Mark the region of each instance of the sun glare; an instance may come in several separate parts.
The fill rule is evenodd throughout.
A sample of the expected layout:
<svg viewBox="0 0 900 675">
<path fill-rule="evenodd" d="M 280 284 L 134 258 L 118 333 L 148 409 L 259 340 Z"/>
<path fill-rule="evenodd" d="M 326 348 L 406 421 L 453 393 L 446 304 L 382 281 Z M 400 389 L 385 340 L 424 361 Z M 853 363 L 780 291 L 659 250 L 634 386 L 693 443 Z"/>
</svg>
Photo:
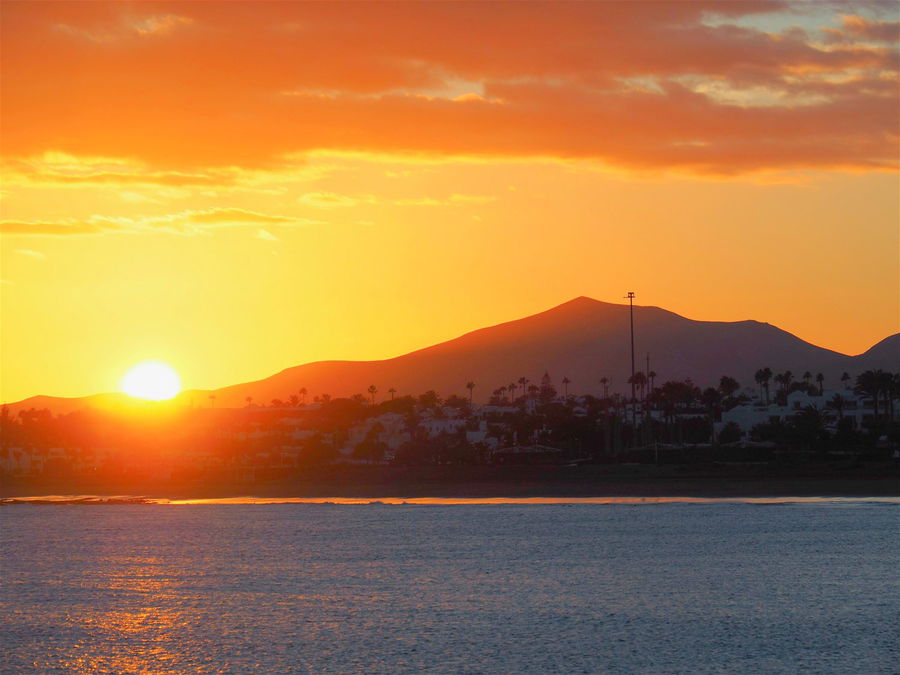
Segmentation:
<svg viewBox="0 0 900 675">
<path fill-rule="evenodd" d="M 134 397 L 149 400 L 166 400 L 174 397 L 181 391 L 181 383 L 178 375 L 173 368 L 164 362 L 156 361 L 148 361 L 137 364 L 126 373 L 121 382 L 121 390 Z"/>
</svg>

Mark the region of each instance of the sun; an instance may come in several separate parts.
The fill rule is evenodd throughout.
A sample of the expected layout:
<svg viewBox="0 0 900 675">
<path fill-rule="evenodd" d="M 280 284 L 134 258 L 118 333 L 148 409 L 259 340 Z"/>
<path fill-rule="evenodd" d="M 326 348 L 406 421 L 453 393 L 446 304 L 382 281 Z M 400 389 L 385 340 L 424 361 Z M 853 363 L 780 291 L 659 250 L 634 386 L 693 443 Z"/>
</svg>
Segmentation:
<svg viewBox="0 0 900 675">
<path fill-rule="evenodd" d="M 120 387 L 123 392 L 137 398 L 149 400 L 166 400 L 175 397 L 181 390 L 180 378 L 174 369 L 166 363 L 159 361 L 146 361 L 135 365 L 123 376 Z"/>
</svg>

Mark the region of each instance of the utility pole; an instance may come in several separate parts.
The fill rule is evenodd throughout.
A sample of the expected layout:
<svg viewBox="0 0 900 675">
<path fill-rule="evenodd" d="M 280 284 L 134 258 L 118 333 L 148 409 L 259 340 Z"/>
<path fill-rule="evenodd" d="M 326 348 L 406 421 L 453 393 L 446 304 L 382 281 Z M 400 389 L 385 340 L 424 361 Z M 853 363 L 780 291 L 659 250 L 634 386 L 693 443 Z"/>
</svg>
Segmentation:
<svg viewBox="0 0 900 675">
<path fill-rule="evenodd" d="M 655 436 L 654 429 L 654 424 L 651 405 L 648 394 L 652 394 L 652 381 L 650 378 L 650 355 L 648 351 L 646 355 L 646 366 L 647 386 L 648 395 L 645 398 L 645 404 L 648 428 L 650 439 L 654 445 L 654 450 L 655 464 L 659 465 L 659 453 L 658 442 Z"/>
<path fill-rule="evenodd" d="M 632 442 L 634 442 L 634 437 L 636 421 L 636 416 L 635 379 L 635 360 L 634 337 L 633 304 L 633 300 L 635 296 L 634 292 L 629 291 L 625 297 L 629 299 L 630 317 L 630 331 L 631 353 L 631 397 L 632 419 Z"/>
</svg>

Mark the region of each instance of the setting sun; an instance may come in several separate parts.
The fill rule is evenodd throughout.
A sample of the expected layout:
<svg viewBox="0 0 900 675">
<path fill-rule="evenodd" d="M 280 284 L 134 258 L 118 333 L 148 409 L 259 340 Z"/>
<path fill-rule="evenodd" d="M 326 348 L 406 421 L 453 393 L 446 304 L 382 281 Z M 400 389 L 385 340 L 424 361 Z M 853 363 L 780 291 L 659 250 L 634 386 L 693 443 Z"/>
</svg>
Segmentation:
<svg viewBox="0 0 900 675">
<path fill-rule="evenodd" d="M 180 378 L 173 368 L 164 362 L 156 361 L 147 361 L 138 364 L 131 368 L 124 376 L 121 383 L 121 390 L 133 397 L 150 400 L 166 400 L 175 397 L 181 390 Z"/>
</svg>

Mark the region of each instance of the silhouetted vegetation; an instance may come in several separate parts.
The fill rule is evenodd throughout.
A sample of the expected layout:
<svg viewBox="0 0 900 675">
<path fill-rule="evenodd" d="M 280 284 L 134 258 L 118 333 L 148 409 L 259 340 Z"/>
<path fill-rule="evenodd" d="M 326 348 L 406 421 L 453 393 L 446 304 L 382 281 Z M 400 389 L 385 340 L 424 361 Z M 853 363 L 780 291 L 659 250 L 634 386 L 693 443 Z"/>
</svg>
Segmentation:
<svg viewBox="0 0 900 675">
<path fill-rule="evenodd" d="M 754 388 L 744 389 L 733 377 L 722 376 L 717 386 L 702 389 L 689 380 L 656 382 L 657 373 L 635 373 L 635 400 L 609 391 L 609 379 L 602 377 L 603 397 L 570 393 L 571 379 L 562 377 L 563 392 L 560 396 L 547 372 L 536 386 L 525 376 L 493 390 L 487 406 L 473 404 L 474 381 L 463 382 L 467 395 L 426 392 L 417 396 L 401 395 L 391 386 L 388 400 L 377 401 L 378 385 L 345 399 L 319 394 L 307 405 L 307 389 L 272 400 L 269 406 L 256 405 L 249 396 L 241 408 L 218 407 L 212 394 L 206 407 L 192 408 L 148 403 L 131 412 L 87 410 L 60 415 L 32 408 L 11 416 L 4 407 L 0 417 L 3 469 L 5 476 L 94 476 L 114 482 L 124 477 L 190 478 L 242 482 L 296 474 L 341 463 L 406 467 L 545 465 L 678 464 L 749 462 L 756 463 L 891 460 L 900 441 L 900 425 L 895 418 L 900 375 L 870 370 L 857 376 L 851 393 L 849 376 L 841 378 L 841 389 L 825 397 L 824 378 L 807 372 L 798 379 L 789 371 L 775 373 L 765 367 L 756 372 Z M 746 414 L 764 420 L 747 429 Z M 769 381 L 776 383 L 775 400 L 770 403 Z"/>
</svg>

